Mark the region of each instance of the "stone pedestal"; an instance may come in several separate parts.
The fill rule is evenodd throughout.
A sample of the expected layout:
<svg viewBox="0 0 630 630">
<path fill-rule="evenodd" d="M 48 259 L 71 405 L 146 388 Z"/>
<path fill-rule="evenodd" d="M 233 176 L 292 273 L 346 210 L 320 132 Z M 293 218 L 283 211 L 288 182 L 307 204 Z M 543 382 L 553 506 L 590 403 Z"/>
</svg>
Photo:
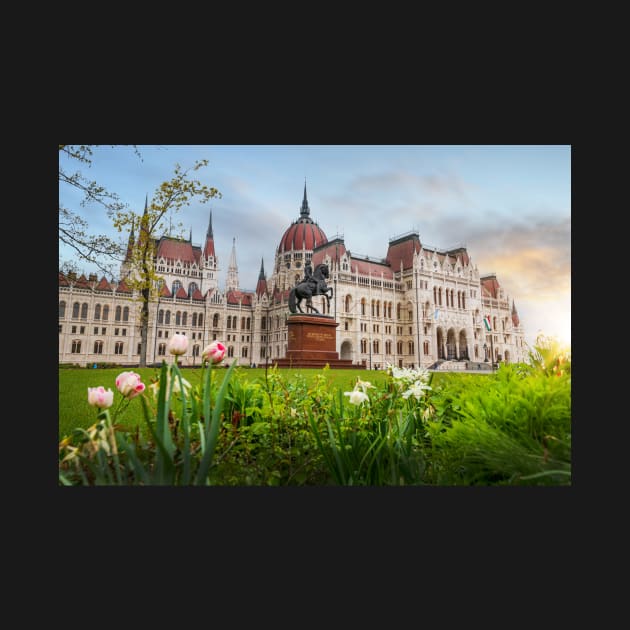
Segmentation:
<svg viewBox="0 0 630 630">
<path fill-rule="evenodd" d="M 361 369 L 361 365 L 354 365 L 351 360 L 340 360 L 336 349 L 336 329 L 339 324 L 332 317 L 325 315 L 313 315 L 293 314 L 288 317 L 288 341 L 287 356 L 282 359 L 276 359 L 271 362 L 279 367 L 305 367 L 318 368 L 323 367 L 327 364 L 332 368 Z"/>
</svg>

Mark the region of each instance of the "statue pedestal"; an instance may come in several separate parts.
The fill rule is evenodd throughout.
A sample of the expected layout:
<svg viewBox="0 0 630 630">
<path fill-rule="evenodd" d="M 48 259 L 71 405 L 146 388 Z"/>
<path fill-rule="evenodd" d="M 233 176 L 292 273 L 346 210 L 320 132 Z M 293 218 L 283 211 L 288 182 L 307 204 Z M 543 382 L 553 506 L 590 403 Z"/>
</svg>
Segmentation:
<svg viewBox="0 0 630 630">
<path fill-rule="evenodd" d="M 293 314 L 288 317 L 288 346 L 286 358 L 272 360 L 273 364 L 279 367 L 301 367 L 318 368 L 323 367 L 327 364 L 332 368 L 360 369 L 364 366 L 352 364 L 352 360 L 341 360 L 336 350 L 336 329 L 339 324 L 332 317 L 325 315 L 313 315 Z"/>
</svg>

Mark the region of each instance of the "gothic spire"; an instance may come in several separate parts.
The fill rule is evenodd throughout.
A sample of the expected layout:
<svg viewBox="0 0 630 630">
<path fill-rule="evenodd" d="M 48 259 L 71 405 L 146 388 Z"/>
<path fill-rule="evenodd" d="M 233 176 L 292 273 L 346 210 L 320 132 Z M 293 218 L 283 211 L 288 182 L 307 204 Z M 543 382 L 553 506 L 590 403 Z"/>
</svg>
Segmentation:
<svg viewBox="0 0 630 630">
<path fill-rule="evenodd" d="M 300 214 L 301 218 L 305 218 L 309 217 L 310 211 L 308 204 L 307 198 L 306 183 L 306 177 L 305 179 L 304 190 L 304 194 L 302 204 L 300 211 Z"/>
<path fill-rule="evenodd" d="M 127 249 L 126 258 L 127 259 L 131 258 L 134 243 L 135 239 L 134 230 L 134 223 L 132 218 L 130 234 L 129 236 Z"/>
<path fill-rule="evenodd" d="M 261 267 L 259 277 L 257 282 L 256 291 L 257 296 L 261 297 L 268 292 L 267 286 L 267 282 L 264 273 L 264 265 L 262 257 L 261 260 Z"/>
<path fill-rule="evenodd" d="M 238 269 L 236 259 L 235 238 L 233 238 L 233 244 L 228 265 L 227 276 L 226 288 L 229 292 L 229 290 L 239 290 Z"/>
<path fill-rule="evenodd" d="M 212 211 L 210 211 L 210 214 L 208 227 L 207 234 L 207 238 L 213 238 L 212 221 Z"/>
<path fill-rule="evenodd" d="M 140 232 L 148 233 L 148 228 L 147 230 L 148 222 L 148 193 L 145 198 L 145 206 L 142 219 L 141 220 L 140 228 Z"/>
</svg>

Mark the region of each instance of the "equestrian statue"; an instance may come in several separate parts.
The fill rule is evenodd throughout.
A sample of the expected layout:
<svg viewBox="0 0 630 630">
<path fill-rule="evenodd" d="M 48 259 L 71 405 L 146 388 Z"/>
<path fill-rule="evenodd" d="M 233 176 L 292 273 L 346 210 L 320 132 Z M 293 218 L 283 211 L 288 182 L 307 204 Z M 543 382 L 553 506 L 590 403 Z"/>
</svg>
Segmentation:
<svg viewBox="0 0 630 630">
<path fill-rule="evenodd" d="M 305 268 L 305 277 L 295 287 L 291 289 L 289 296 L 289 311 L 294 314 L 298 312 L 305 313 L 300 306 L 302 301 L 306 298 L 306 308 L 315 313 L 321 314 L 312 304 L 312 297 L 318 295 L 325 295 L 329 307 L 333 291 L 332 287 L 328 287 L 325 280 L 329 277 L 329 269 L 327 264 L 323 263 L 316 266 L 314 271 L 309 263 Z"/>
</svg>

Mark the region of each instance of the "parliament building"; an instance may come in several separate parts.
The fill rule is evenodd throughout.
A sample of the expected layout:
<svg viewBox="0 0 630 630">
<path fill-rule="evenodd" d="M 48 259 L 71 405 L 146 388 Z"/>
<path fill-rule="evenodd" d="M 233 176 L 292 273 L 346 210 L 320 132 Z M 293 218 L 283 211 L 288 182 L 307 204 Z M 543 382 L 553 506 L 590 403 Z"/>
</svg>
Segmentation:
<svg viewBox="0 0 630 630">
<path fill-rule="evenodd" d="M 255 291 L 240 289 L 234 239 L 223 288 L 220 284 L 211 213 L 203 245 L 193 245 L 192 231 L 188 240 L 164 236 L 156 240 L 155 272 L 163 279 L 158 297 L 150 304 L 146 365 L 158 365 L 168 356 L 167 341 L 175 333 L 186 334 L 190 341 L 186 355 L 180 356 L 182 366 L 200 366 L 202 349 L 214 339 L 221 341 L 227 347 L 226 364 L 263 366 L 285 357 L 287 350 L 288 297 L 291 289 L 304 277 L 304 265 L 327 263 L 331 274 L 327 282 L 334 292 L 329 304 L 323 296 L 314 296 L 312 305 L 338 322 L 336 340 L 339 359 L 351 360 L 358 368 L 383 369 L 388 364 L 410 368 L 469 369 L 484 368 L 494 362 L 522 362 L 528 354 L 514 300 L 504 292 L 495 274 L 481 275 L 465 247 L 443 250 L 423 244 L 415 230 L 390 239 L 385 258 L 356 255 L 346 248 L 343 236 L 327 237 L 322 228 L 312 219 L 305 186 L 300 213 L 280 237 L 270 277 L 266 277 L 263 258 Z M 124 280 L 130 272 L 129 259 L 124 259 L 117 282 L 103 277 L 59 273 L 59 364 L 84 366 L 99 365 L 139 366 L 140 354 L 140 301 Z M 133 229 L 129 237 L 130 247 L 134 241 Z"/>
</svg>

